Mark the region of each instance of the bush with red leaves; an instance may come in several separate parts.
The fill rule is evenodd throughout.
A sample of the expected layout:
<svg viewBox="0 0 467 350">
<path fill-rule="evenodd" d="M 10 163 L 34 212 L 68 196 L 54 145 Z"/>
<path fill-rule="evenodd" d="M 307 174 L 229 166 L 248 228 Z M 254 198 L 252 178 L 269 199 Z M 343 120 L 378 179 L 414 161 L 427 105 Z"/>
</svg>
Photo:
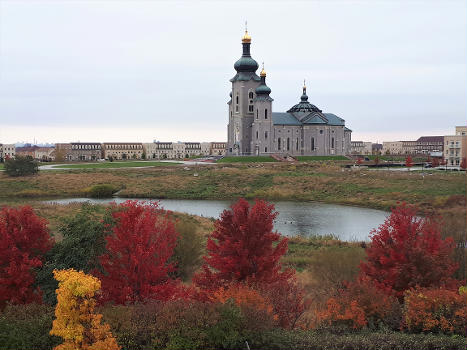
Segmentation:
<svg viewBox="0 0 467 350">
<path fill-rule="evenodd" d="M 37 216 L 29 205 L 17 208 L 4 207 L 0 212 L 0 307 L 3 307 L 6 302 L 13 304 L 21 304 L 33 302 L 41 302 L 42 300 L 40 289 L 34 286 L 35 280 L 33 269 L 42 266 L 43 260 L 43 255 L 51 248 L 52 244 L 47 226 L 46 220 Z"/>
<path fill-rule="evenodd" d="M 452 277 L 458 266 L 452 259 L 454 244 L 452 238 L 442 239 L 440 234 L 441 230 L 439 221 L 433 217 L 421 218 L 416 215 L 416 208 L 404 204 L 393 209 L 391 214 L 380 227 L 372 232 L 371 243 L 366 249 L 367 256 L 366 260 L 360 264 L 361 278 L 369 278 L 376 287 L 396 296 L 402 301 L 404 292 L 409 289 L 417 286 L 424 287 L 441 286 L 445 285 L 455 288 L 459 285 Z"/>
<path fill-rule="evenodd" d="M 280 260 L 287 250 L 287 238 L 281 238 L 280 234 L 273 232 L 273 222 L 277 215 L 272 204 L 258 199 L 252 207 L 245 199 L 241 199 L 231 206 L 231 210 L 226 210 L 221 214 L 221 218 L 215 224 L 215 229 L 208 241 L 207 246 L 208 256 L 204 258 L 205 262 L 200 272 L 193 279 L 196 286 L 206 293 L 210 294 L 222 287 L 227 288 L 231 285 L 239 282 L 244 283 L 259 291 L 268 298 L 274 308 L 274 313 L 278 315 L 280 324 L 286 328 L 293 328 L 304 310 L 303 291 L 296 281 L 293 270 L 283 270 Z"/>
<path fill-rule="evenodd" d="M 106 237 L 106 252 L 99 258 L 103 271 L 102 273 L 94 272 L 102 281 L 102 301 L 112 301 L 118 304 L 122 304 L 149 299 L 166 300 L 176 297 L 182 292 L 177 281 L 170 278 L 168 274 L 174 270 L 174 266 L 168 262 L 173 253 L 177 239 L 174 223 L 169 219 L 168 215 L 161 210 L 155 202 L 146 204 L 133 201 L 128 201 L 112 208 L 112 216 L 116 223 L 111 229 L 111 234 Z"/>
</svg>

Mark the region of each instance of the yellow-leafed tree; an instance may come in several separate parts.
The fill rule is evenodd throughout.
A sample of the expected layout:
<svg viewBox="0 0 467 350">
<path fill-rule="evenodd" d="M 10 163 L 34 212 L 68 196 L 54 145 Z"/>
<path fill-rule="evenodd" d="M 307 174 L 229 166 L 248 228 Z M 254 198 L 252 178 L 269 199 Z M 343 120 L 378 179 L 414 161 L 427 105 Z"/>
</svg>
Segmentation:
<svg viewBox="0 0 467 350">
<path fill-rule="evenodd" d="M 95 294 L 100 290 L 101 284 L 100 280 L 81 271 L 78 272 L 73 269 L 66 270 L 54 270 L 54 277 L 59 283 L 59 288 L 56 290 L 58 302 L 55 311 L 56 318 L 53 322 L 53 326 L 50 334 L 63 338 L 64 342 L 56 347 L 55 350 L 119 350 L 120 348 L 112 334 L 109 325 L 101 323 L 102 314 L 95 314 Z"/>
</svg>

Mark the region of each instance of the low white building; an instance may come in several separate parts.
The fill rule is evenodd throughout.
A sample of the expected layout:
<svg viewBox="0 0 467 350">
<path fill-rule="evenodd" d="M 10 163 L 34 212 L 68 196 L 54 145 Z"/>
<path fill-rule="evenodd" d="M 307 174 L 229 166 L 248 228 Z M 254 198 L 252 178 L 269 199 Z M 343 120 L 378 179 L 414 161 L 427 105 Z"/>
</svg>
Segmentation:
<svg viewBox="0 0 467 350">
<path fill-rule="evenodd" d="M 16 154 L 16 148 L 15 144 L 0 144 L 0 160 L 2 161 L 9 158 L 14 158 Z"/>
</svg>

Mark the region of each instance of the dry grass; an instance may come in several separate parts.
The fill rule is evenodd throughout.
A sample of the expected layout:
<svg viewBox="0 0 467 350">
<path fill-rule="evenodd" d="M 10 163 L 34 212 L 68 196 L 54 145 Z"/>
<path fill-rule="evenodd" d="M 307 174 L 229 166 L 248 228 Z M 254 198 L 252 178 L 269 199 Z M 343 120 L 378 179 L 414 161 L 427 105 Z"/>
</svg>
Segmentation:
<svg viewBox="0 0 467 350">
<path fill-rule="evenodd" d="M 180 166 L 170 166 L 142 169 L 104 169 L 61 171 L 43 171 L 39 175 L 20 178 L 9 178 L 5 174 L 0 175 L 0 198 L 32 198 L 85 196 L 85 189 L 96 184 L 110 184 L 121 190 L 119 195 L 127 197 L 198 199 L 231 199 L 239 197 L 253 198 L 258 197 L 271 200 L 315 200 L 332 203 L 339 203 L 387 209 L 402 201 L 419 205 L 424 211 L 446 207 L 450 197 L 456 195 L 465 196 L 466 174 L 454 172 L 450 173 L 438 172 L 423 175 L 419 172 L 375 171 L 348 171 L 336 165 L 324 162 L 309 163 L 285 164 L 279 163 L 214 165 L 209 167 L 197 166 L 186 169 Z"/>
</svg>

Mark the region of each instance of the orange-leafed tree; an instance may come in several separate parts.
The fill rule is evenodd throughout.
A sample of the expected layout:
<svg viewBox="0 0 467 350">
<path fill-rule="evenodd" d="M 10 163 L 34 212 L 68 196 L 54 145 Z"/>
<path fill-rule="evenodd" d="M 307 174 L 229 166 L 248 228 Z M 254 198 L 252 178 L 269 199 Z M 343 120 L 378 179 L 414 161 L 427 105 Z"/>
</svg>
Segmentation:
<svg viewBox="0 0 467 350">
<path fill-rule="evenodd" d="M 287 329 L 293 327 L 304 310 L 303 297 L 303 291 L 294 278 L 294 271 L 289 269 L 283 270 L 280 260 L 287 250 L 287 239 L 281 237 L 278 233 L 273 231 L 273 222 L 277 215 L 273 205 L 258 199 L 252 207 L 245 199 L 241 199 L 231 206 L 231 210 L 226 210 L 221 214 L 221 218 L 215 224 L 215 229 L 208 240 L 207 246 L 208 256 L 204 257 L 205 262 L 200 273 L 194 276 L 194 284 L 208 294 L 236 283 L 243 283 L 259 291 L 268 298 L 274 308 L 274 313 L 278 315 L 280 324 Z"/>
<path fill-rule="evenodd" d="M 357 300 L 352 300 L 347 304 L 342 303 L 337 297 L 330 297 L 326 303 L 326 309 L 317 313 L 317 317 L 321 325 L 326 324 L 329 326 L 341 325 L 351 327 L 355 329 L 360 329 L 366 326 L 368 322 L 366 320 L 364 311 L 358 304 Z"/>
<path fill-rule="evenodd" d="M 387 294 L 375 287 L 370 279 L 364 279 L 344 284 L 344 287 L 338 290 L 337 295 L 328 299 L 325 309 L 317 313 L 317 318 L 318 324 L 338 325 L 342 324 L 356 328 L 361 328 L 367 326 L 376 327 L 383 323 L 388 327 L 395 329 L 399 328 L 401 324 L 401 308 L 396 298 Z"/>
<path fill-rule="evenodd" d="M 112 334 L 109 325 L 101 323 L 102 315 L 95 312 L 96 302 L 95 297 L 101 286 L 99 279 L 81 272 L 70 269 L 68 270 L 54 270 L 54 277 L 59 283 L 59 287 L 56 292 L 57 294 L 57 303 L 55 311 L 56 318 L 53 322 L 53 326 L 50 334 L 63 338 L 63 343 L 53 349 L 58 350 L 119 350 L 120 348 Z"/>
<path fill-rule="evenodd" d="M 259 292 L 252 288 L 246 285 L 241 283 L 237 283 L 225 288 L 221 287 L 219 290 L 215 291 L 211 298 L 211 300 L 220 302 L 225 304 L 228 300 L 232 300 L 239 306 L 244 307 L 248 307 L 259 311 L 263 311 L 268 314 L 273 315 L 273 307 L 266 298 L 262 296 Z"/>
<path fill-rule="evenodd" d="M 94 272 L 102 280 L 102 301 L 111 301 L 120 304 L 148 299 L 168 300 L 181 291 L 177 282 L 169 277 L 169 273 L 173 272 L 175 268 L 169 260 L 173 253 L 177 239 L 174 223 L 170 219 L 168 214 L 160 209 L 157 203 L 143 203 L 135 201 L 128 201 L 112 208 L 112 215 L 115 222 L 114 227 L 109 227 L 110 233 L 106 238 L 106 251 L 99 259 L 102 269 L 102 273 Z"/>
<path fill-rule="evenodd" d="M 371 232 L 371 243 L 366 249 L 367 259 L 360 264 L 361 278 L 370 279 L 375 286 L 391 294 L 394 293 L 401 301 L 405 291 L 416 286 L 425 287 L 440 286 L 444 285 L 454 287 L 458 284 L 452 277 L 458 266 L 452 259 L 454 244 L 452 238 L 442 239 L 440 234 L 441 230 L 441 225 L 438 219 L 434 217 L 421 218 L 417 216 L 417 208 L 403 204 L 392 210 L 391 214 L 379 228 Z"/>
<path fill-rule="evenodd" d="M 34 269 L 42 266 L 44 254 L 51 248 L 52 244 L 46 220 L 39 217 L 35 214 L 31 207 L 27 206 L 16 208 L 5 207 L 0 212 L 0 307 L 7 302 L 14 304 L 19 304 L 42 301 L 40 289 L 34 286 L 35 280 Z"/>
<path fill-rule="evenodd" d="M 459 291 L 442 288 L 415 288 L 405 292 L 404 314 L 405 322 L 405 327 L 411 331 L 418 332 L 433 332 L 454 333 L 464 335 L 467 328 L 467 293 L 461 287 Z"/>
</svg>

